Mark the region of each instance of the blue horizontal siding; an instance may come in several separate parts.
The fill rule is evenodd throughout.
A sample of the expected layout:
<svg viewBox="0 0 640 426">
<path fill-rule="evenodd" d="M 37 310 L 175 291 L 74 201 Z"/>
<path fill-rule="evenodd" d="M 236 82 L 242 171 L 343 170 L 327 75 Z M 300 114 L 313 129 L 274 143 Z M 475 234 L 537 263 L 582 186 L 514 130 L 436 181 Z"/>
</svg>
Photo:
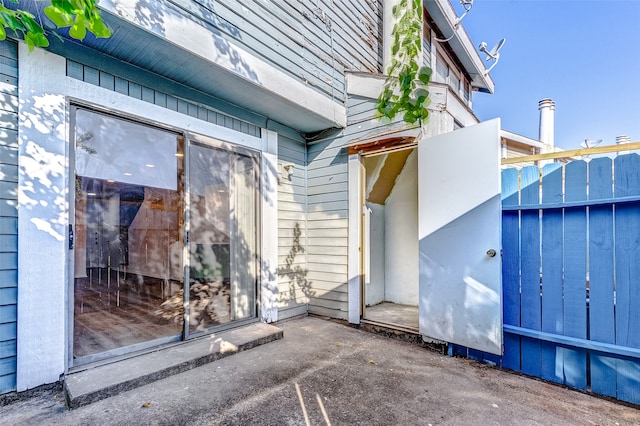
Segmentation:
<svg viewBox="0 0 640 426">
<path fill-rule="evenodd" d="M 10 146 L 6 145 L 0 145 L 0 161 L 4 164 L 8 164 L 17 166 L 18 162 L 18 151 L 17 147 Z M 2 127 L 2 123 L 0 123 L 0 130 Z"/>
<path fill-rule="evenodd" d="M 7 373 L 5 374 L 12 374 L 16 373 L 16 356 L 11 356 L 4 358 L 0 358 L 0 371 L 5 372 Z"/>
<path fill-rule="evenodd" d="M 16 95 L 4 93 L 0 92 L 0 110 L 4 111 L 8 111 L 16 113 L 18 110 L 18 98 Z"/>
<path fill-rule="evenodd" d="M 17 235 L 0 235 L 0 253 L 17 252 L 17 246 L 18 244 L 17 239 Z M 0 282 L 0 286 L 2 285 Z"/>
<path fill-rule="evenodd" d="M 17 227 L 18 153 L 17 148 L 18 108 L 19 104 L 17 87 L 18 67 L 17 43 L 9 41 L 0 42 L 0 394 L 16 390 L 17 350 L 17 296 L 18 292 L 17 281 Z"/>
<path fill-rule="evenodd" d="M 18 168 L 16 165 L 8 164 L 2 164 L 2 160 L 0 158 L 0 176 L 4 181 L 18 183 Z"/>
<path fill-rule="evenodd" d="M 14 303 L 13 305 L 0 305 L 0 323 L 8 323 L 15 322 L 17 318 L 17 307 Z"/>
<path fill-rule="evenodd" d="M 17 304 L 17 287 L 8 287 L 6 288 L 0 288 L 0 305 L 8 305 L 12 306 Z"/>
<path fill-rule="evenodd" d="M 15 339 L 10 339 L 12 340 L 0 341 L 0 359 L 3 358 L 7 358 L 15 356 L 17 348 L 16 341 Z"/>
<path fill-rule="evenodd" d="M 3 375 L 5 376 L 0 376 L 0 394 L 1 394 L 13 391 L 16 389 L 16 375 L 14 372 L 13 374 Z"/>
<path fill-rule="evenodd" d="M 150 103 L 187 115 L 225 127 L 257 137 L 261 137 L 261 130 L 258 126 L 218 112 L 211 108 L 183 99 L 178 98 L 151 88 L 135 83 L 83 64 L 67 59 L 67 75 L 70 77 Z M 3 117 L 0 110 L 0 126 Z"/>
<path fill-rule="evenodd" d="M 11 321 L 13 322 L 0 323 L 0 341 L 15 340 L 17 336 L 17 325 L 15 321 Z"/>
<path fill-rule="evenodd" d="M 17 269 L 12 269 L 8 270 L 0 270 L 0 288 L 13 287 L 17 287 Z"/>
</svg>

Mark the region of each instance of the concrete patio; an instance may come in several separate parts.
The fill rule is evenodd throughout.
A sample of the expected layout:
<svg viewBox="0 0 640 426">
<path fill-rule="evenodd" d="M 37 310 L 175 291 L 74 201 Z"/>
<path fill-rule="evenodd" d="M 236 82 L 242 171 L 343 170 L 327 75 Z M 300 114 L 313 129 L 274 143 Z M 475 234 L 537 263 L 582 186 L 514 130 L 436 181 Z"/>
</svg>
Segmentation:
<svg viewBox="0 0 640 426">
<path fill-rule="evenodd" d="M 277 324 L 284 330 L 284 338 L 148 384 L 70 411 L 66 408 L 62 388 L 42 389 L 0 407 L 1 424 L 54 424 L 75 425 L 98 424 L 148 424 L 303 425 L 307 424 L 358 425 L 513 425 L 623 425 L 640 424 L 640 410 L 627 406 L 507 372 L 472 361 L 437 354 L 420 347 L 317 318 L 305 317 Z"/>
</svg>

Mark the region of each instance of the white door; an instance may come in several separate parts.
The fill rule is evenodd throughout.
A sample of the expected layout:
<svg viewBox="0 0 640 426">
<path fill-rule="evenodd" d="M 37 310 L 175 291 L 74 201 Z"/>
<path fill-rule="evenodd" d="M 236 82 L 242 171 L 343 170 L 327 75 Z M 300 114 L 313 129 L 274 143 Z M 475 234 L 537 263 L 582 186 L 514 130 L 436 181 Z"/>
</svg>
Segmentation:
<svg viewBox="0 0 640 426">
<path fill-rule="evenodd" d="M 419 234 L 419 329 L 423 335 L 491 353 L 502 354 L 501 226 L 500 183 L 500 120 L 496 119 L 449 133 L 421 140 L 418 146 Z"/>
</svg>

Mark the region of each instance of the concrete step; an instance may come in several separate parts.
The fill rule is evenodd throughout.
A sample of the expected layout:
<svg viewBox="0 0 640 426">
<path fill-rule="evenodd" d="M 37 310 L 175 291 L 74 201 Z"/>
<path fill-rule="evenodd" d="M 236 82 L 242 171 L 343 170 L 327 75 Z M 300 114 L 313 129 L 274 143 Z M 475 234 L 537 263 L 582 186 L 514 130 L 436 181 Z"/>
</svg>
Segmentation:
<svg viewBox="0 0 640 426">
<path fill-rule="evenodd" d="M 121 360 L 69 374 L 63 379 L 68 408 L 75 408 L 95 402 L 170 376 L 180 373 L 254 347 L 283 338 L 283 329 L 264 323 L 255 323 L 250 325 L 221 332 Z"/>
</svg>

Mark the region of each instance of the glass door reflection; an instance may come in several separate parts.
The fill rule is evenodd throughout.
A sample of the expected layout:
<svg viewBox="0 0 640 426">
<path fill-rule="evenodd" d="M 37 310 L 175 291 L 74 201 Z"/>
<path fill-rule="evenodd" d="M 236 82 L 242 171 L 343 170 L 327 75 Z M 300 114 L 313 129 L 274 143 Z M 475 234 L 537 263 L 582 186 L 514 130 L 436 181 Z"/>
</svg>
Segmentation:
<svg viewBox="0 0 640 426">
<path fill-rule="evenodd" d="M 256 317 L 257 249 L 257 166 L 253 157 L 203 145 L 192 143 L 189 150 L 189 195 L 190 229 L 189 254 L 190 258 L 189 277 L 189 332 L 198 331 L 237 320 Z"/>
<path fill-rule="evenodd" d="M 75 213 L 73 357 L 90 361 L 98 354 L 108 354 L 123 348 L 139 346 L 151 341 L 172 336 L 179 337 L 183 327 L 183 271 L 181 234 L 184 208 L 182 198 L 183 138 L 176 134 L 86 110 L 77 109 L 75 117 Z"/>
</svg>

